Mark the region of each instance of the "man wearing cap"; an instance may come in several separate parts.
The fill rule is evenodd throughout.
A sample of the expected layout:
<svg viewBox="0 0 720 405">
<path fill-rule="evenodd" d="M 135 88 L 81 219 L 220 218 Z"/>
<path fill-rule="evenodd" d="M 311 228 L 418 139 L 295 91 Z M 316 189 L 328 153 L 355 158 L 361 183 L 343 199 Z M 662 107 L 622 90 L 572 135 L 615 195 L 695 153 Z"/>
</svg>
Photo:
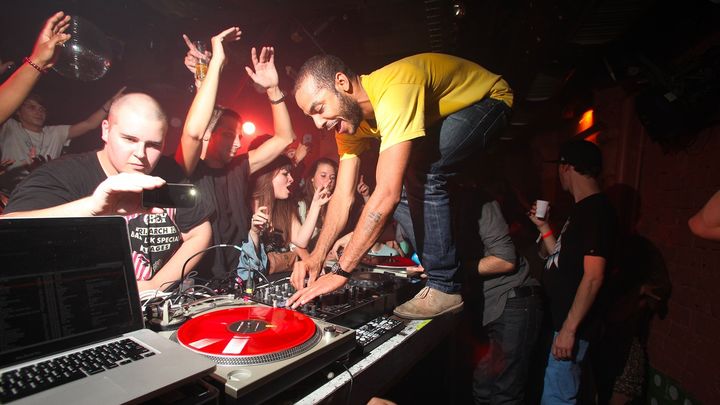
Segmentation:
<svg viewBox="0 0 720 405">
<path fill-rule="evenodd" d="M 581 369 L 589 343 L 597 335 L 600 324 L 600 306 L 597 299 L 611 253 L 616 226 L 616 215 L 607 197 L 601 192 L 598 177 L 602 168 L 602 160 L 599 148 L 591 142 L 580 140 L 573 140 L 561 144 L 559 159 L 553 162 L 558 164 L 558 173 L 562 188 L 571 194 L 575 203 L 557 240 L 550 227 L 547 213 L 543 219 L 536 218 L 534 205 L 529 215 L 530 219 L 538 228 L 542 242 L 541 250 L 551 253 L 547 258 L 542 280 L 549 306 L 552 323 L 555 333 L 545 375 L 542 404 L 571 404 L 577 401 Z"/>
</svg>

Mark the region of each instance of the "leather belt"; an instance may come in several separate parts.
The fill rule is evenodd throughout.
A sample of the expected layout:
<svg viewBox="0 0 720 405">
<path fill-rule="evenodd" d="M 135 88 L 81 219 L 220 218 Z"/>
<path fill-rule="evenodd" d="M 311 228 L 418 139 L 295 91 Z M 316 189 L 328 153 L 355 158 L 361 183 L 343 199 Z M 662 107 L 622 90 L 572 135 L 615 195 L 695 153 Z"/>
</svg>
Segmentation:
<svg viewBox="0 0 720 405">
<path fill-rule="evenodd" d="M 534 285 L 528 286 L 515 287 L 508 292 L 508 298 L 520 298 L 538 295 L 542 295 L 542 288 L 539 286 Z"/>
</svg>

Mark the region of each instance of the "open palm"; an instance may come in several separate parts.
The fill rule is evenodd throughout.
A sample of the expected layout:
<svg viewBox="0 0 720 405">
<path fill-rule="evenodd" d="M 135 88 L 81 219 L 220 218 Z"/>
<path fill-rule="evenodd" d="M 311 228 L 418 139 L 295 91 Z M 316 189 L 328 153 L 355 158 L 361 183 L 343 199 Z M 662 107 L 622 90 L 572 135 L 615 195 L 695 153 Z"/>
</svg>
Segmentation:
<svg viewBox="0 0 720 405">
<path fill-rule="evenodd" d="M 278 86 L 279 80 L 277 71 L 274 62 L 274 47 L 263 47 L 261 50 L 259 57 L 255 48 L 252 48 L 251 53 L 251 57 L 253 65 L 253 69 L 246 67 L 246 70 L 251 79 L 259 86 L 266 90 L 269 88 Z"/>
</svg>

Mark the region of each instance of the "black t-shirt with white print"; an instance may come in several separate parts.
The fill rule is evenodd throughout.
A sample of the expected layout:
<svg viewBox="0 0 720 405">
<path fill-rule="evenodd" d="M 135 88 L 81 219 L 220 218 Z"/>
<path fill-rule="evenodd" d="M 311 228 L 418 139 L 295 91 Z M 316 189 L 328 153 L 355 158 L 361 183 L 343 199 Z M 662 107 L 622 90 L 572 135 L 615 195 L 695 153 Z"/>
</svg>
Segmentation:
<svg viewBox="0 0 720 405">
<path fill-rule="evenodd" d="M 616 214 L 607 197 L 602 192 L 590 196 L 576 203 L 561 232 L 554 251 L 547 259 L 543 273 L 542 281 L 550 309 L 553 327 L 557 332 L 561 329 L 575 298 L 576 293 L 584 273 L 584 256 L 599 256 L 611 261 L 616 231 Z M 576 336 L 586 339 L 591 337 L 596 331 L 601 299 L 598 297 L 578 328 Z"/>
<path fill-rule="evenodd" d="M 43 209 L 71 202 L 91 195 L 100 183 L 107 178 L 98 159 L 96 151 L 73 155 L 67 155 L 47 163 L 37 169 L 18 185 L 11 196 L 5 213 Z M 133 254 L 136 280 L 148 280 L 166 263 L 182 242 L 181 233 L 187 232 L 204 221 L 210 215 L 210 210 L 206 202 L 201 199 L 196 207 L 187 209 L 165 209 L 163 214 L 137 214 L 126 216 Z M 151 175 L 160 177 L 171 183 L 184 182 L 184 177 L 182 170 L 171 158 L 162 156 Z"/>
</svg>

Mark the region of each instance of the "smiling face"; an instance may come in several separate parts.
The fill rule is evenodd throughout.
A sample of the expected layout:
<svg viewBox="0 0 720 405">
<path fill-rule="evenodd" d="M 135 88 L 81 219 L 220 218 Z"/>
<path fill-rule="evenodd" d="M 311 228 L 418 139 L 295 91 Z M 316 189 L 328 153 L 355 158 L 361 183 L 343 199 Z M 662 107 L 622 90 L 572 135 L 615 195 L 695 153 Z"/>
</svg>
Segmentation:
<svg viewBox="0 0 720 405">
<path fill-rule="evenodd" d="M 274 195 L 275 198 L 281 200 L 288 199 L 290 195 L 289 187 L 294 181 L 291 175 L 288 167 L 281 167 L 277 172 L 273 178 L 272 183 Z"/>
<path fill-rule="evenodd" d="M 348 95 L 342 89 L 319 87 L 313 78 L 308 76 L 303 81 L 295 94 L 297 104 L 305 114 L 312 118 L 317 128 L 339 133 L 354 134 L 363 120 L 363 112 L 358 102 Z"/>
<path fill-rule="evenodd" d="M 205 160 L 209 163 L 214 164 L 217 166 L 223 166 L 230 162 L 236 155 L 241 145 L 241 122 L 236 118 L 231 115 L 223 115 L 219 120 L 209 140 Z"/>
<path fill-rule="evenodd" d="M 332 192 L 334 191 L 336 176 L 336 172 L 335 168 L 331 165 L 326 163 L 320 163 L 317 168 L 311 180 L 314 190 L 324 186 L 328 186 L 328 191 Z"/>
</svg>

